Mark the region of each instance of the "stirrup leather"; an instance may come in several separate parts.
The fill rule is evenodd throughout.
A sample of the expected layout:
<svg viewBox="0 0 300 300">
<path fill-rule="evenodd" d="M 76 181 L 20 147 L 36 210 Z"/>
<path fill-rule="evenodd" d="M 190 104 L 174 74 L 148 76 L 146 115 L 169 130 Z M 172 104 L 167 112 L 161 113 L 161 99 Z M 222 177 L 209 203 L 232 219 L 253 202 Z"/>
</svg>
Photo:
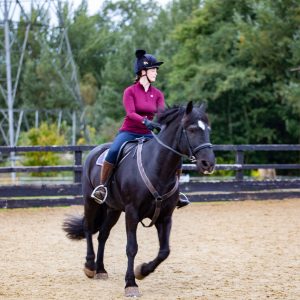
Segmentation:
<svg viewBox="0 0 300 300">
<path fill-rule="evenodd" d="M 102 184 L 101 184 L 96 187 L 95 188 L 92 193 L 91 196 L 95 201 L 95 202 L 99 204 L 103 204 L 105 201 L 107 197 L 108 191 L 107 192 L 107 187 Z M 103 198 L 102 200 L 99 196 L 97 196 L 96 193 L 100 193 L 101 197 L 102 195 L 102 193 L 97 189 L 101 189 L 99 188 L 104 189 L 105 193 L 104 197 Z"/>
</svg>

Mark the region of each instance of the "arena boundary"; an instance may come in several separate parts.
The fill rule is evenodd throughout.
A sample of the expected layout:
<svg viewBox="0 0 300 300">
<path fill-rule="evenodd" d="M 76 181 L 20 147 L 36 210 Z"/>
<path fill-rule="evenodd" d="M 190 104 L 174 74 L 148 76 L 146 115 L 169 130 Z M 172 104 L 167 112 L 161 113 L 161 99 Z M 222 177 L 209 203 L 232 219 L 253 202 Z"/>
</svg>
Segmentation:
<svg viewBox="0 0 300 300">
<path fill-rule="evenodd" d="M 273 199 L 300 198 L 300 179 L 272 179 L 257 181 L 249 180 L 245 180 L 244 175 L 244 170 L 263 169 L 293 169 L 300 170 L 300 164 L 248 164 L 244 163 L 244 154 L 248 151 L 300 151 L 300 145 L 214 145 L 214 151 L 230 151 L 235 153 L 235 164 L 216 164 L 216 170 L 231 170 L 235 171 L 235 178 L 232 180 L 203 181 L 193 178 L 188 182 L 184 182 L 180 184 L 180 189 L 187 194 L 190 200 L 194 202 L 213 201 L 243 200 L 250 199 L 254 200 Z M 69 171 L 73 173 L 73 183 L 51 184 L 39 184 L 23 185 L 17 184 L 0 186 L 0 208 L 19 208 L 49 206 L 65 206 L 82 204 L 81 187 L 82 165 L 84 152 L 85 153 L 96 146 L 52 146 L 10 147 L 0 146 L 0 156 L 3 155 L 9 156 L 11 152 L 18 154 L 29 152 L 60 152 L 62 153 L 71 152 L 74 158 L 74 164 L 61 166 L 35 166 L 27 167 L 23 166 L 5 167 L 0 167 L 0 173 L 58 172 Z M 183 164 L 183 171 L 191 171 L 195 170 L 195 165 L 191 164 Z"/>
</svg>

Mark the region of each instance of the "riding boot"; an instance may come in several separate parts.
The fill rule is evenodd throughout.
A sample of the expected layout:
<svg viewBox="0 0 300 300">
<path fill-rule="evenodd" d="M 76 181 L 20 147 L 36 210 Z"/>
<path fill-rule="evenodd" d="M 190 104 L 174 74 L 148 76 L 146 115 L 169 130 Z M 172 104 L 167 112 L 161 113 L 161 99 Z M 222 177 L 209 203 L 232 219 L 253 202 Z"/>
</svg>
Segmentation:
<svg viewBox="0 0 300 300">
<path fill-rule="evenodd" d="M 107 197 L 107 185 L 108 181 L 112 174 L 114 168 L 114 164 L 112 164 L 104 160 L 103 165 L 101 169 L 100 180 L 100 185 L 95 188 L 92 193 L 91 196 L 96 202 L 100 204 L 104 203 Z"/>
<path fill-rule="evenodd" d="M 182 193 L 179 193 L 178 202 L 177 200 L 177 205 L 176 205 L 178 209 L 182 207 L 186 206 L 190 203 L 186 195 Z M 178 169 L 176 172 L 176 176 L 178 177 L 178 181 L 180 180 L 181 172 L 182 174 L 182 169 Z"/>
</svg>

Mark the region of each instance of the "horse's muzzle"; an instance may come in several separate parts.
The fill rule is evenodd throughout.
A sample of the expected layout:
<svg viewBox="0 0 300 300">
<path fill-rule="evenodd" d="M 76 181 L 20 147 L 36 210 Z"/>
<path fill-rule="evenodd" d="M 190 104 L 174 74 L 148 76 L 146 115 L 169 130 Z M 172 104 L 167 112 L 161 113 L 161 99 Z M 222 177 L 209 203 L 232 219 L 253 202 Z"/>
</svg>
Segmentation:
<svg viewBox="0 0 300 300">
<path fill-rule="evenodd" d="M 203 174 L 208 175 L 210 175 L 214 173 L 215 167 L 211 168 L 213 169 L 208 170 L 204 170 L 203 173 Z"/>
<path fill-rule="evenodd" d="M 215 160 L 214 155 L 212 158 L 208 159 L 202 159 L 199 161 L 197 161 L 197 165 L 199 172 L 205 174 L 205 175 L 212 174 L 214 172 L 215 168 Z"/>
</svg>

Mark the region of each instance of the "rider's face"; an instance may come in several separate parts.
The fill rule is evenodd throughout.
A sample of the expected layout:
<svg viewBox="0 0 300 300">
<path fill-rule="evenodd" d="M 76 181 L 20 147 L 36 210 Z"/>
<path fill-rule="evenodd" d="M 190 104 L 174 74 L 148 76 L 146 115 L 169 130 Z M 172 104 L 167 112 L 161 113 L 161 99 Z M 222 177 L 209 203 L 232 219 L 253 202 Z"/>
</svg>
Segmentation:
<svg viewBox="0 0 300 300">
<path fill-rule="evenodd" d="M 149 78 L 150 82 L 155 82 L 157 74 L 157 68 L 153 68 L 149 69 L 145 72 L 147 72 L 147 77 Z"/>
</svg>

